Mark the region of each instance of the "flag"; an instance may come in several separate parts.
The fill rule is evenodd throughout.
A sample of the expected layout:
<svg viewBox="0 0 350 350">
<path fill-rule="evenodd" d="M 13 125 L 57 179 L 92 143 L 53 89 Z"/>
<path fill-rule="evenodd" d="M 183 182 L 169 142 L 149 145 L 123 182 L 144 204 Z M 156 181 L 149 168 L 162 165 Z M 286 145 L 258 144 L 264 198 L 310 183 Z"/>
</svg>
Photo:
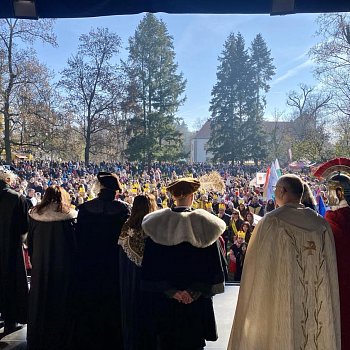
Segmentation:
<svg viewBox="0 0 350 350">
<path fill-rule="evenodd" d="M 274 162 L 272 162 L 271 167 L 270 167 L 267 169 L 266 178 L 263 195 L 264 199 L 268 200 L 270 199 L 274 199 L 274 189 L 276 185 L 278 180 L 278 175 L 275 166 Z"/>
<path fill-rule="evenodd" d="M 274 190 L 278 180 L 278 175 L 275 166 L 274 162 L 273 161 L 270 168 L 270 172 L 267 186 L 266 197 L 267 200 L 272 199 L 274 199 Z"/>
<path fill-rule="evenodd" d="M 278 177 L 278 178 L 282 176 L 282 171 L 280 167 L 278 159 L 276 157 L 275 163 L 275 167 Z"/>
<path fill-rule="evenodd" d="M 324 202 L 321 195 L 320 197 L 319 195 L 318 208 L 318 213 L 323 217 L 324 217 L 326 212 L 326 208 Z"/>
<path fill-rule="evenodd" d="M 266 199 L 267 199 L 267 190 L 270 174 L 270 168 L 269 166 L 266 173 L 265 184 L 264 183 L 263 198 Z"/>
</svg>

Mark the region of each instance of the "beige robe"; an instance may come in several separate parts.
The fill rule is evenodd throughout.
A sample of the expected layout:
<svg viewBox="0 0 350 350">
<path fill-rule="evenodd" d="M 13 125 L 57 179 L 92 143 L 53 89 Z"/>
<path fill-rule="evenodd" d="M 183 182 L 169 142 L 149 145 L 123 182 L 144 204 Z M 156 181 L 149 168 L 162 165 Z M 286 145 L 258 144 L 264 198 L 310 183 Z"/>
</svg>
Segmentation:
<svg viewBox="0 0 350 350">
<path fill-rule="evenodd" d="M 329 225 L 323 218 L 310 209 L 296 204 L 288 204 L 269 213 L 259 222 L 254 231 L 247 250 L 236 311 L 228 347 L 229 350 L 340 350 L 340 329 L 339 296 L 335 249 L 333 235 Z"/>
</svg>

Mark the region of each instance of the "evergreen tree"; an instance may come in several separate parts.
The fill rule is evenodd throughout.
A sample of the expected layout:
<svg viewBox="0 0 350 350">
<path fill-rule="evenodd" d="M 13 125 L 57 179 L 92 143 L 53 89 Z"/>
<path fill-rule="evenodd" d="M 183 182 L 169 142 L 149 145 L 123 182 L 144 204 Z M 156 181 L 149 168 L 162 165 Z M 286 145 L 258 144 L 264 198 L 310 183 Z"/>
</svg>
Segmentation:
<svg viewBox="0 0 350 350">
<path fill-rule="evenodd" d="M 239 32 L 235 37 L 235 33 L 231 33 L 225 43 L 223 52 L 219 59 L 219 64 L 217 72 L 217 82 L 214 86 L 212 92 L 212 99 L 210 103 L 211 121 L 211 137 L 208 144 L 208 151 L 213 152 L 214 160 L 219 160 L 224 162 L 231 161 L 243 161 L 247 151 L 245 134 L 248 117 L 252 114 L 254 99 L 253 79 L 248 52 L 246 48 L 243 36 Z"/>
<path fill-rule="evenodd" d="M 275 68 L 272 64 L 272 58 L 262 37 L 259 33 L 254 40 L 249 51 L 245 47 L 243 35 L 231 33 L 225 43 L 222 55 L 219 59 L 219 63 L 217 74 L 217 82 L 212 91 L 212 97 L 210 109 L 211 115 L 211 127 L 212 131 L 208 150 L 214 153 L 214 160 L 240 162 L 253 158 L 255 162 L 266 157 L 265 137 L 262 127 L 264 109 L 266 104 L 264 95 L 269 89 L 268 82 L 273 75 Z"/>
<path fill-rule="evenodd" d="M 181 156 L 181 135 L 176 129 L 176 119 L 175 114 L 180 106 L 184 101 L 183 94 L 186 82 L 183 77 L 182 73 L 177 73 L 178 66 L 175 62 L 175 54 L 173 44 L 173 39 L 169 34 L 165 24 L 150 13 L 145 15 L 136 30 L 134 36 L 129 39 L 129 57 L 126 66 L 126 70 L 133 88 L 129 88 L 128 91 L 133 91 L 133 96 L 128 98 L 134 100 L 133 104 L 140 107 L 135 109 L 135 113 L 131 121 L 134 136 L 129 141 L 126 153 L 130 160 L 143 160 L 149 164 L 153 160 L 173 160 Z"/>
<path fill-rule="evenodd" d="M 263 130 L 263 119 L 266 103 L 265 94 L 269 91 L 270 87 L 268 83 L 272 78 L 275 73 L 275 68 L 272 63 L 273 59 L 261 34 L 260 33 L 254 38 L 250 48 L 250 59 L 253 73 L 253 77 L 255 94 L 255 112 L 250 119 L 250 126 L 247 131 L 250 135 L 250 154 L 254 161 L 265 158 L 267 154 L 266 143 L 266 136 Z"/>
</svg>

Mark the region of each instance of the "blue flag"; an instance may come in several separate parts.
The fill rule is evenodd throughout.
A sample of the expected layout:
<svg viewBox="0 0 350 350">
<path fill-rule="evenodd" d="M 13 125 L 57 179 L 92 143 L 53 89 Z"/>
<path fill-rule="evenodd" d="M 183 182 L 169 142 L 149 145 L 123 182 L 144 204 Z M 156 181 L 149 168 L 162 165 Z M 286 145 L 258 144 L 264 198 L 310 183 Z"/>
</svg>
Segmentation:
<svg viewBox="0 0 350 350">
<path fill-rule="evenodd" d="M 319 214 L 323 217 L 324 217 L 326 212 L 326 208 L 323 200 L 321 196 L 319 196 L 318 211 Z"/>
</svg>

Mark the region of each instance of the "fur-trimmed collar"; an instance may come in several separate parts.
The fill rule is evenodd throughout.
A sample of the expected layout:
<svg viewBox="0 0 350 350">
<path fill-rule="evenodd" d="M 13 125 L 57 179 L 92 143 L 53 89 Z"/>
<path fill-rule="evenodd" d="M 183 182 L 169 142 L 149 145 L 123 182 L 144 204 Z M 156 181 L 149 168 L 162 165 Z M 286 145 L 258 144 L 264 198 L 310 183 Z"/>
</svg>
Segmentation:
<svg viewBox="0 0 350 350">
<path fill-rule="evenodd" d="M 63 221 L 75 219 L 77 216 L 77 211 L 74 209 L 72 207 L 68 213 L 57 212 L 56 210 L 57 208 L 57 204 L 49 204 L 40 215 L 35 210 L 35 208 L 30 209 L 29 212 L 29 216 L 33 219 L 37 221 L 44 222 Z"/>
<path fill-rule="evenodd" d="M 190 212 L 175 212 L 168 208 L 166 208 L 151 213 L 145 216 L 142 223 L 142 227 L 146 235 L 152 238 L 153 241 L 159 244 L 170 246 L 179 244 L 183 242 L 187 242 L 196 247 L 201 248 L 207 247 L 214 243 L 225 230 L 226 226 L 225 222 L 221 219 L 210 213 L 202 209 L 197 209 Z"/>
<path fill-rule="evenodd" d="M 336 210 L 344 208 L 349 206 L 349 205 L 345 199 L 344 199 L 340 201 L 338 205 L 334 206 L 331 207 L 332 212 L 333 211 L 337 211 Z"/>
</svg>

